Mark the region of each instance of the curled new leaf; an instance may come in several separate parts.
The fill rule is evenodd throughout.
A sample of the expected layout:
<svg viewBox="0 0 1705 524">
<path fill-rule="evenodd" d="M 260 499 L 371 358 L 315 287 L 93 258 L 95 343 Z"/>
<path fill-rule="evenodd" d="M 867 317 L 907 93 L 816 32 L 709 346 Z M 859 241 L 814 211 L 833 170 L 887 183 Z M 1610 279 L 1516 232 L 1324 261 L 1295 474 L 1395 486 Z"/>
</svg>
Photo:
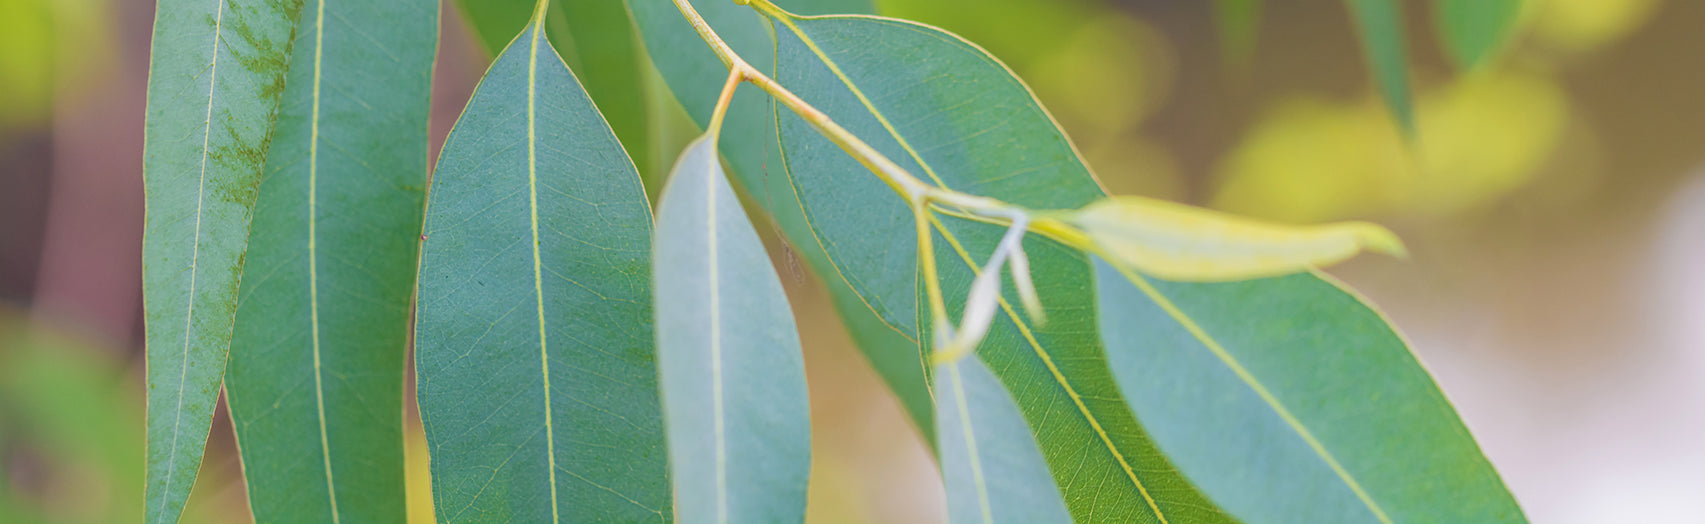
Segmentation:
<svg viewBox="0 0 1705 524">
<path fill-rule="evenodd" d="M 1293 226 L 1262 222 L 1171 202 L 1132 196 L 1118 196 L 1100 200 L 1065 216 L 1064 220 L 1079 228 L 1096 252 L 1138 270 L 1166 280 L 1212 282 L 1242 280 L 1290 274 L 1347 260 L 1364 249 L 1400 257 L 1407 255 L 1398 237 L 1379 225 L 1362 222 L 1345 222 L 1313 226 Z"/>
</svg>

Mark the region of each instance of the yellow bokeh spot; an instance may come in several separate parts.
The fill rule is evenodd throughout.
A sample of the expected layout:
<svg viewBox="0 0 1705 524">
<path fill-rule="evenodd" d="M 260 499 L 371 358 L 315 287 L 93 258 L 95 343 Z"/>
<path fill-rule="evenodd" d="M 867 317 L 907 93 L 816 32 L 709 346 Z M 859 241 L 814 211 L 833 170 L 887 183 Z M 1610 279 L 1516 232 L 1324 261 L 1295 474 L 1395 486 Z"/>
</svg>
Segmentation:
<svg viewBox="0 0 1705 524">
<path fill-rule="evenodd" d="M 1211 205 L 1240 214 L 1301 223 L 1374 216 L 1448 216 L 1483 205 L 1525 184 L 1556 150 L 1569 120 L 1569 103 L 1562 89 L 1547 78 L 1525 74 L 1499 73 L 1461 77 L 1436 89 L 1426 90 L 1416 99 L 1417 133 L 1413 141 L 1406 144 L 1376 100 L 1344 105 L 1304 97 L 1285 101 L 1254 126 L 1248 137 L 1223 160 L 1219 168 L 1221 186 Z"/>
</svg>

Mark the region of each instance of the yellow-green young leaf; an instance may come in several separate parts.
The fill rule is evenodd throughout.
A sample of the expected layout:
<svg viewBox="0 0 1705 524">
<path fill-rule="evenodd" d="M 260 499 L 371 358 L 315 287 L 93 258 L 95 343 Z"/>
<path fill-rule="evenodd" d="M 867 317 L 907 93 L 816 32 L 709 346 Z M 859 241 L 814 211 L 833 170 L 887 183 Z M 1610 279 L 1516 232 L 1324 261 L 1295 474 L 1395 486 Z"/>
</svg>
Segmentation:
<svg viewBox="0 0 1705 524">
<path fill-rule="evenodd" d="M 1341 262 L 1366 249 L 1402 257 L 1405 249 L 1395 235 L 1378 225 L 1362 222 L 1349 222 L 1312 226 L 1294 226 L 1263 222 L 1172 202 L 1134 196 L 1116 196 L 1096 202 L 1066 217 L 1067 221 L 1079 227 L 1102 254 L 1139 271 L 1170 281 L 1234 281 L 1296 273 Z"/>
<path fill-rule="evenodd" d="M 150 523 L 177 522 L 197 475 L 224 371 L 235 318 L 239 283 L 257 189 L 289 63 L 292 33 L 302 6 L 301 0 L 163 0 L 157 4 L 151 51 L 146 121 L 144 171 L 146 215 L 142 254 L 148 382 L 146 520 Z"/>
<path fill-rule="evenodd" d="M 810 461 L 810 415 L 803 361 L 794 320 L 778 276 L 756 232 L 722 173 L 713 135 L 692 142 L 676 164 L 659 205 L 654 250 L 656 331 L 658 356 L 677 515 L 685 523 L 801 522 L 804 518 Z"/>
<path fill-rule="evenodd" d="M 307 0 L 299 26 L 289 78 L 254 215 L 226 381 L 227 396 L 242 456 L 251 510 L 258 522 L 400 522 L 405 518 L 402 431 L 405 354 L 426 181 L 430 80 L 437 40 L 439 4 L 434 0 Z"/>
<path fill-rule="evenodd" d="M 419 406 L 430 451 L 434 505 L 439 522 L 663 522 L 672 515 L 653 347 L 650 264 L 651 215 L 635 169 L 583 90 L 541 34 L 542 14 L 494 60 L 447 139 L 432 179 L 419 274 L 415 335 Z"/>
</svg>

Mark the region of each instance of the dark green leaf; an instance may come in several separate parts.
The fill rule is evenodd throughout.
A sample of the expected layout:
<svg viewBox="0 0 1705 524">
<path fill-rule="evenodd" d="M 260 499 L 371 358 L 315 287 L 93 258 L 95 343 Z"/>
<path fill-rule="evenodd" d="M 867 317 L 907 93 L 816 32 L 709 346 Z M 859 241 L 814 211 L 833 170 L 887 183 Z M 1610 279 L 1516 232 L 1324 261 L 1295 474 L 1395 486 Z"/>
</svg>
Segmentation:
<svg viewBox="0 0 1705 524">
<path fill-rule="evenodd" d="M 804 519 L 810 462 L 810 423 L 807 391 L 797 332 L 782 286 L 760 240 L 723 175 L 712 135 L 690 144 L 675 167 L 658 209 L 655 265 L 658 354 L 678 514 L 683 522 L 800 522 Z"/>
<path fill-rule="evenodd" d="M 576 75 L 643 175 L 650 173 L 653 156 L 646 101 L 643 69 L 646 59 L 623 0 L 574 0 L 554 2 L 550 5 L 546 17 L 546 37 Z M 494 54 L 500 52 L 528 24 L 535 0 L 459 0 L 458 4 L 465 17 L 469 19 L 486 50 Z"/>
<path fill-rule="evenodd" d="M 874 17 L 824 17 L 791 20 L 797 31 L 778 23 L 778 80 L 909 171 L 944 186 L 1036 208 L 1076 208 L 1104 195 L 1060 130 L 1015 76 L 986 53 L 955 36 L 927 26 Z M 1012 392 L 1040 445 L 1073 515 L 1080 520 L 1201 522 L 1222 518 L 1152 447 L 1119 395 L 1103 360 L 1094 329 L 1092 282 L 1087 260 L 1078 251 L 1036 238 L 1025 244 L 1049 322 L 1036 326 L 1010 305 L 1020 303 L 1010 292 L 978 355 Z M 779 117 L 785 179 L 797 194 L 812 241 L 827 253 L 826 280 L 843 279 L 860 306 L 885 323 L 886 328 L 916 340 L 930 340 L 920 305 L 914 223 L 905 201 L 796 116 Z M 942 226 L 955 236 L 935 243 L 950 310 L 958 310 L 975 268 L 991 253 L 1004 228 L 949 219 Z M 872 355 L 872 359 L 893 358 L 893 364 L 920 366 L 921 348 L 914 344 L 905 355 Z"/>
<path fill-rule="evenodd" d="M 978 359 L 968 358 L 954 363 L 939 365 L 935 373 L 937 386 L 936 403 L 941 467 L 947 494 L 949 521 L 955 523 L 1067 523 L 1071 520 L 1040 451 L 1014 400 L 1001 383 Z"/>
<path fill-rule="evenodd" d="M 1460 69 L 1471 69 L 1483 62 L 1507 37 L 1521 9 L 1521 0 L 1434 0 L 1434 17 L 1438 32 L 1449 56 Z"/>
<path fill-rule="evenodd" d="M 437 41 L 438 3 L 431 0 L 310 0 L 304 8 L 290 73 L 255 212 L 225 389 L 241 447 L 251 510 L 259 522 L 399 522 L 405 519 L 402 440 L 403 372 L 425 185 L 431 74 Z"/>
<path fill-rule="evenodd" d="M 494 61 L 448 139 L 435 172 L 426 219 L 417 304 L 416 348 L 419 402 L 430 451 L 435 506 L 439 522 L 667 521 L 672 516 L 654 357 L 649 263 L 650 215 L 636 172 L 615 138 L 573 76 L 541 36 L 542 15 Z"/>
<path fill-rule="evenodd" d="M 1137 280 L 1097 260 L 1100 328 L 1108 349 L 1108 361 L 1123 391 L 1160 447 L 1192 481 L 1230 513 L 1248 522 L 1523 522 L 1525 517 L 1433 381 L 1381 315 L 1329 281 L 1307 274 L 1233 283 L 1192 284 Z"/>
<path fill-rule="evenodd" d="M 1407 57 L 1400 5 L 1394 0 L 1346 0 L 1362 42 L 1364 51 L 1376 85 L 1402 132 L 1406 135 L 1412 135 L 1414 131 L 1413 113 L 1407 69 Z"/>
<path fill-rule="evenodd" d="M 176 523 L 198 473 L 231 341 L 239 281 L 255 197 L 289 63 L 292 31 L 301 8 L 301 0 L 226 0 L 214 1 L 162 0 L 156 8 L 149 77 L 144 160 L 146 212 L 143 254 L 148 386 L 147 523 Z"/>
</svg>

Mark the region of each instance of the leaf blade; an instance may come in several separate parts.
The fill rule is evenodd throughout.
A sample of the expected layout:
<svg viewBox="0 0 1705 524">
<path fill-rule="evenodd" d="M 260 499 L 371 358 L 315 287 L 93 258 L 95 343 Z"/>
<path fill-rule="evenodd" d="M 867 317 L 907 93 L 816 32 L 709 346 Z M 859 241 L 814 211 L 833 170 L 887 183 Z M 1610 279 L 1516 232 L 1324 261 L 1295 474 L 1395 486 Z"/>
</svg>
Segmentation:
<svg viewBox="0 0 1705 524">
<path fill-rule="evenodd" d="M 805 518 L 806 488 L 810 464 L 810 417 L 803 362 L 795 324 L 780 281 L 755 230 L 747 220 L 717 161 L 713 134 L 693 142 L 678 161 L 659 206 L 654 265 L 659 364 L 678 514 L 683 522 L 799 522 Z"/>
<path fill-rule="evenodd" d="M 1521 10 L 1521 0 L 1434 0 L 1433 5 L 1437 29 L 1448 55 L 1459 69 L 1474 69 L 1490 57 L 1508 36 Z"/>
<path fill-rule="evenodd" d="M 977 359 L 971 358 L 937 366 L 936 375 L 941 386 L 936 402 L 941 469 L 947 494 L 949 521 L 954 523 L 991 522 L 1066 523 L 1073 522 L 1049 473 L 1048 467 L 1016 404 L 999 380 Z"/>
<path fill-rule="evenodd" d="M 150 63 L 144 168 L 146 211 L 143 256 L 149 396 L 146 511 L 148 523 L 177 522 L 196 477 L 229 351 L 239 280 L 256 191 L 288 64 L 291 36 L 301 5 L 300 0 L 222 0 L 214 3 L 178 1 L 161 2 L 156 11 Z"/>
<path fill-rule="evenodd" d="M 1155 439 L 1196 484 L 1234 515 L 1250 521 L 1379 522 L 1444 521 L 1525 522 L 1520 510 L 1436 386 L 1382 317 L 1333 283 L 1308 274 L 1232 283 L 1190 284 L 1148 280 L 1099 261 L 1096 270 L 1101 329 L 1108 346 L 1108 358 L 1122 391 L 1134 402 Z"/>
<path fill-rule="evenodd" d="M 403 366 L 424 197 L 431 70 L 437 42 L 438 4 L 432 1 L 359 0 L 333 3 L 314 0 L 304 9 L 286 89 L 255 212 L 226 381 L 228 400 L 242 455 L 251 511 L 260 522 L 325 521 L 400 521 L 404 519 L 402 432 Z M 309 456 L 312 467 L 297 467 Z"/>
<path fill-rule="evenodd" d="M 1415 129 L 1412 100 L 1407 69 L 1407 54 L 1400 7 L 1395 0 L 1345 0 L 1351 14 L 1376 86 L 1400 130 L 1407 137 L 1412 137 Z"/>
<path fill-rule="evenodd" d="M 670 502 L 651 328 L 649 259 L 650 213 L 634 167 L 576 80 L 541 35 L 542 14 L 494 61 L 447 141 L 430 192 L 416 312 L 418 394 L 431 456 L 435 507 L 440 521 L 668 520 Z"/>
<path fill-rule="evenodd" d="M 877 17 L 805 17 L 792 19 L 793 28 L 778 26 L 778 81 L 909 171 L 948 187 L 1039 209 L 1077 208 L 1104 196 L 1057 126 L 1012 73 L 975 46 L 933 27 Z M 1141 521 L 1213 521 L 1223 519 L 1149 444 L 1100 361 L 1100 345 L 1093 332 L 1088 266 L 1081 252 L 1034 238 L 1025 244 L 1041 300 L 1049 312 L 1047 325 L 1035 326 L 1013 307 L 1023 299 L 1009 292 L 978 354 L 1015 395 L 1075 518 Z M 919 340 L 929 340 L 916 267 L 916 240 L 910 212 L 903 200 L 798 118 L 780 118 L 784 165 L 806 216 L 834 266 L 873 313 Z M 951 316 L 964 306 L 953 290 L 964 290 L 1005 231 L 1001 228 L 946 217 L 935 229 L 954 233 L 934 245 Z M 952 107 L 976 107 L 975 111 L 952 112 Z"/>
</svg>

